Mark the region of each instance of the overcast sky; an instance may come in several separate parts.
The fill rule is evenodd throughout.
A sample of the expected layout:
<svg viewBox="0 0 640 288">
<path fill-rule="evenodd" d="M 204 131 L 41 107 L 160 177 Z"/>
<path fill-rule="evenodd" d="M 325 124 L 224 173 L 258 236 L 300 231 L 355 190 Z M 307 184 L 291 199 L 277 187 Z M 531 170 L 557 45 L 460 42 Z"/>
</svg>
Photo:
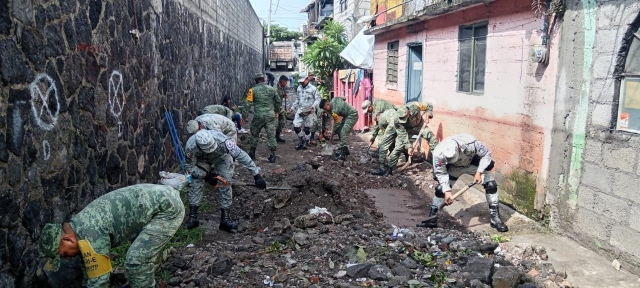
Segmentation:
<svg viewBox="0 0 640 288">
<path fill-rule="evenodd" d="M 312 1 L 310 0 L 271 0 L 272 4 L 272 13 L 271 18 L 272 22 L 280 25 L 281 26 L 285 26 L 292 30 L 299 31 L 300 25 L 307 22 L 307 13 L 298 13 Z M 269 14 L 269 4 L 270 0 L 249 0 L 258 16 L 266 21 Z"/>
</svg>

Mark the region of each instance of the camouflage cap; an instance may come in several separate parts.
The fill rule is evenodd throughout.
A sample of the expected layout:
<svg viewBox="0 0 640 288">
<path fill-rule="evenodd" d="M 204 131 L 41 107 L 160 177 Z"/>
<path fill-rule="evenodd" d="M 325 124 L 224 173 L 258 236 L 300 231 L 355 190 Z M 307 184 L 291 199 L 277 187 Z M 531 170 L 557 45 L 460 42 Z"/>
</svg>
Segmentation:
<svg viewBox="0 0 640 288">
<path fill-rule="evenodd" d="M 370 105 L 371 105 L 371 101 L 367 100 L 365 100 L 362 104 L 362 106 L 361 106 L 365 114 L 369 112 L 367 111 Z"/>
<path fill-rule="evenodd" d="M 186 128 L 188 134 L 192 134 L 196 133 L 199 129 L 200 128 L 199 125 L 198 121 L 192 120 L 188 121 Z"/>
<path fill-rule="evenodd" d="M 433 104 L 431 102 L 427 102 L 427 106 L 426 111 L 427 115 L 431 118 L 433 117 Z"/>
<path fill-rule="evenodd" d="M 396 110 L 397 115 L 399 119 L 399 123 L 403 124 L 407 122 L 408 118 L 408 108 L 404 107 L 401 107 Z"/>
<path fill-rule="evenodd" d="M 263 79 L 265 78 L 265 74 L 263 73 L 257 73 L 254 75 L 254 79 Z"/>
<path fill-rule="evenodd" d="M 50 258 L 50 259 L 45 266 L 45 269 L 52 271 L 57 271 L 60 265 L 60 257 L 59 250 L 62 232 L 62 224 L 46 224 L 43 228 L 40 235 L 39 250 L 40 256 L 43 257 Z"/>
</svg>

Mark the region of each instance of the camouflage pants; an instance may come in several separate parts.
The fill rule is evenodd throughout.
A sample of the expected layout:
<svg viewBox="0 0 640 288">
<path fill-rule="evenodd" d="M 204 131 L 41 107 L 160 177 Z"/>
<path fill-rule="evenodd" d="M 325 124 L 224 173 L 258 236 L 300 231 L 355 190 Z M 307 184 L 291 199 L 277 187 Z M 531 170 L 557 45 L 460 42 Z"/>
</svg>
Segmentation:
<svg viewBox="0 0 640 288">
<path fill-rule="evenodd" d="M 213 165 L 217 173 L 222 177 L 226 179 L 232 179 L 234 172 L 233 158 L 229 155 L 225 155 L 217 160 Z M 206 182 L 202 179 L 193 179 L 189 186 L 189 190 L 188 194 L 189 198 L 189 203 L 192 205 L 200 205 L 203 197 L 203 191 L 205 190 Z M 232 189 L 229 185 L 218 188 L 220 196 L 220 206 L 226 208 L 230 207 L 232 204 Z M 211 171 L 207 171 L 208 174 Z"/>
<path fill-rule="evenodd" d="M 340 147 L 347 147 L 347 144 L 349 136 L 353 129 L 358 119 L 357 115 L 353 116 L 351 116 L 343 117 L 342 120 L 339 125 L 336 125 L 335 132 L 334 134 L 338 134 L 340 137 Z"/>
<path fill-rule="evenodd" d="M 378 155 L 378 162 L 380 167 L 383 168 L 385 167 L 386 158 L 389 151 L 391 148 L 391 154 L 389 160 L 388 167 L 394 167 L 397 163 L 400 156 L 403 152 L 405 145 L 397 135 L 396 131 L 394 127 L 387 127 L 381 137 L 379 141 L 378 148 L 379 146 Z"/>
<path fill-rule="evenodd" d="M 167 197 L 163 205 L 166 209 L 158 214 L 145 226 L 141 232 L 133 242 L 127 252 L 125 263 L 125 267 L 129 284 L 132 288 L 153 287 L 156 285 L 154 275 L 157 264 L 158 256 L 164 247 L 174 235 L 182 223 L 185 213 L 184 206 L 177 190 L 171 189 L 166 192 L 160 191 L 157 193 L 167 193 Z"/>
<path fill-rule="evenodd" d="M 255 150 L 257 146 L 259 139 L 260 132 L 263 128 L 266 130 L 268 141 L 267 139 L 267 144 L 268 148 L 272 151 L 276 151 L 276 142 L 275 138 L 276 132 L 276 119 L 274 115 L 269 115 L 267 116 L 255 116 L 251 122 L 250 130 L 251 134 L 250 141 L 250 146 L 251 150 Z"/>
<path fill-rule="evenodd" d="M 282 113 L 279 113 L 278 118 L 278 123 L 276 129 L 275 135 L 278 136 L 280 136 L 286 124 L 286 118 L 284 110 Z"/>
</svg>

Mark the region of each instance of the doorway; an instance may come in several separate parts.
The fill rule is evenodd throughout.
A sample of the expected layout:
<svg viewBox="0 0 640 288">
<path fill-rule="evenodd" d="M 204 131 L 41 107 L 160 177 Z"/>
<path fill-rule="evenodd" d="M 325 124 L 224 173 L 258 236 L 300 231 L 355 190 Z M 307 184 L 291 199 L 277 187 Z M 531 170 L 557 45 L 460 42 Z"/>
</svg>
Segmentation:
<svg viewBox="0 0 640 288">
<path fill-rule="evenodd" d="M 407 59 L 407 78 L 405 103 L 416 101 L 421 102 L 422 100 L 422 89 L 423 67 L 422 55 L 423 47 L 423 42 L 413 42 L 407 44 L 408 48 Z"/>
</svg>

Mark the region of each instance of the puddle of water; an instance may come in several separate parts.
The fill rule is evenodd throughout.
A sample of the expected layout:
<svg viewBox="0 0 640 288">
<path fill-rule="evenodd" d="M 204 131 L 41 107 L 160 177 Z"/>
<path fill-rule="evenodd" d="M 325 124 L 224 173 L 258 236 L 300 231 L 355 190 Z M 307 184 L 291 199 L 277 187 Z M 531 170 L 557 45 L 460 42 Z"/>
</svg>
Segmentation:
<svg viewBox="0 0 640 288">
<path fill-rule="evenodd" d="M 428 212 L 413 208 L 419 204 L 414 198 L 409 191 L 398 189 L 369 189 L 364 192 L 373 199 L 378 211 L 383 213 L 385 222 L 400 227 L 413 227 L 427 216 Z"/>
</svg>

